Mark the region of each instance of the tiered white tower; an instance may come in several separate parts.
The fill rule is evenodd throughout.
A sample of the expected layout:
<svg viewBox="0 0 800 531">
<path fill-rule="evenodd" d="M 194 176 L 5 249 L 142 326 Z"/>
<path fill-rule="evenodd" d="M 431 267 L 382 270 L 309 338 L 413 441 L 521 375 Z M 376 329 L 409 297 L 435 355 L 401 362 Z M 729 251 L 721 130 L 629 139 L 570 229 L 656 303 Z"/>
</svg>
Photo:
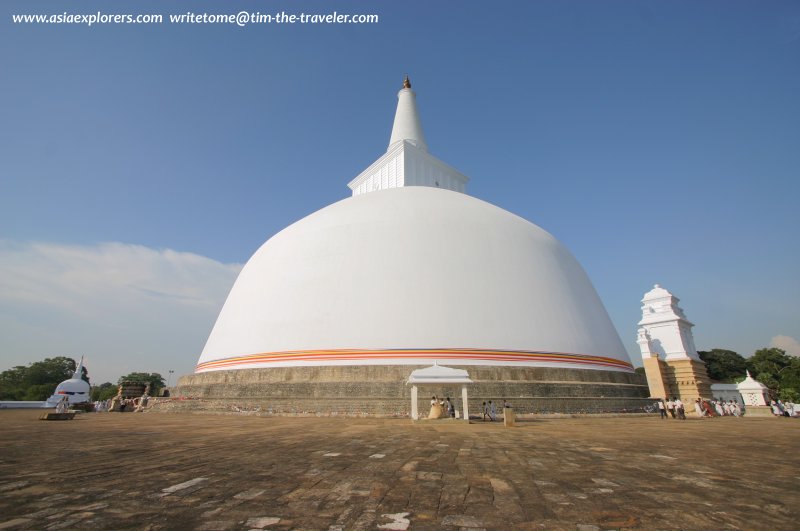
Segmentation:
<svg viewBox="0 0 800 531">
<path fill-rule="evenodd" d="M 666 360 L 693 359 L 699 360 L 695 346 L 691 329 L 694 325 L 686 317 L 683 310 L 678 306 L 679 299 L 663 288 L 656 284 L 653 289 L 645 294 L 642 300 L 642 318 L 639 323 L 639 343 L 643 358 L 656 356 Z"/>
<path fill-rule="evenodd" d="M 652 396 L 662 398 L 673 396 L 691 400 L 700 397 L 711 397 L 710 384 L 704 364 L 699 358 L 692 335 L 692 324 L 678 305 L 679 299 L 657 284 L 653 289 L 645 294 L 642 300 L 642 318 L 639 323 L 637 343 L 639 344 L 650 391 Z"/>
</svg>

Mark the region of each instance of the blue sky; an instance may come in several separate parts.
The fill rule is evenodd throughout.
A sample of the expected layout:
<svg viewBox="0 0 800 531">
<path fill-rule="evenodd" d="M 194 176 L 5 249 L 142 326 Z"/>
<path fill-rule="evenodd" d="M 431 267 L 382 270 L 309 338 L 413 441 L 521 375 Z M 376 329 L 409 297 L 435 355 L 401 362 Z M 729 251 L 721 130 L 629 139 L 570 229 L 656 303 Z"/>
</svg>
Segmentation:
<svg viewBox="0 0 800 531">
<path fill-rule="evenodd" d="M 468 193 L 525 217 L 552 233 L 573 252 L 593 280 L 635 364 L 640 362 L 635 341 L 640 297 L 657 282 L 677 295 L 694 327 L 698 349 L 729 348 L 746 355 L 782 336 L 783 345 L 800 336 L 799 217 L 800 135 L 800 4 L 791 1 L 737 2 L 382 0 L 28 2 L 12 0 L 0 4 L 0 338 L 0 369 L 54 355 L 88 355 L 91 375 L 104 382 L 134 370 L 190 373 L 240 265 L 270 236 L 309 213 L 349 195 L 345 184 L 385 151 L 403 73 L 410 73 L 431 152 L 471 177 Z M 14 25 L 11 13 L 110 13 L 235 13 L 240 11 L 379 14 L 375 25 L 138 25 Z"/>
</svg>

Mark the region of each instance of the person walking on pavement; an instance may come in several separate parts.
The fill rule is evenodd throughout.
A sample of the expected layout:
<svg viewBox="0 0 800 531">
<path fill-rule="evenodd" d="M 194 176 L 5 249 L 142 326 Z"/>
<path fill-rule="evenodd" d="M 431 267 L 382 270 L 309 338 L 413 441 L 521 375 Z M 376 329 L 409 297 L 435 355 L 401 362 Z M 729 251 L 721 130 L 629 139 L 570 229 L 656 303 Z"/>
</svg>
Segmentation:
<svg viewBox="0 0 800 531">
<path fill-rule="evenodd" d="M 660 414 L 660 418 L 662 419 L 666 419 L 667 417 L 666 407 L 663 399 L 659 399 L 657 402 L 657 406 Z"/>
<path fill-rule="evenodd" d="M 674 405 L 675 412 L 678 418 L 682 420 L 686 420 L 684 406 L 681 400 L 677 397 L 673 397 Z"/>
</svg>

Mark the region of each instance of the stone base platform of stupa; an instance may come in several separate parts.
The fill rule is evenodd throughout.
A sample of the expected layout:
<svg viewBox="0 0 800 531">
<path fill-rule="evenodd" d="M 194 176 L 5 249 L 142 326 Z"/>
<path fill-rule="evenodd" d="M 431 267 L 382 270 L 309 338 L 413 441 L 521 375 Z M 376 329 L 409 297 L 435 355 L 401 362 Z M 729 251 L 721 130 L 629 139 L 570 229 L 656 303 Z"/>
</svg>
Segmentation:
<svg viewBox="0 0 800 531">
<path fill-rule="evenodd" d="M 395 366 L 328 366 L 271 368 L 206 372 L 180 377 L 171 401 L 159 405 L 158 409 L 292 415 L 410 417 L 411 386 L 405 383 L 411 372 L 421 366 L 401 365 Z M 652 405 L 645 377 L 632 373 L 600 370 L 482 366 L 459 366 L 447 365 L 467 370 L 474 383 L 468 385 L 469 409 L 473 417 L 480 412 L 482 403 L 490 400 L 496 404 L 499 414 L 504 398 L 511 403 L 517 414 L 642 412 L 644 406 Z M 431 396 L 450 397 L 461 411 L 461 385 L 448 385 L 419 387 L 419 410 L 425 412 Z"/>
</svg>

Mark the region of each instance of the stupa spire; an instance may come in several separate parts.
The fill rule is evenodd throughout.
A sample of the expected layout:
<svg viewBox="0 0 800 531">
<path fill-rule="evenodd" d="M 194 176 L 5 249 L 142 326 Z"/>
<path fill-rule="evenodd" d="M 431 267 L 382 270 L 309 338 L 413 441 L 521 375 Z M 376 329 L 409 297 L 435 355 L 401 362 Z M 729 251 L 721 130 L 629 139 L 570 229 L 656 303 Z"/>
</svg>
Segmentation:
<svg viewBox="0 0 800 531">
<path fill-rule="evenodd" d="M 415 94 L 412 90 L 410 78 L 406 75 L 401 89 L 398 94 L 398 103 L 392 133 L 387 151 L 348 184 L 354 196 L 374 191 L 411 186 L 429 186 L 464 193 L 469 178 L 429 153 L 416 107 Z"/>
<path fill-rule="evenodd" d="M 418 148 L 427 152 L 427 147 L 418 112 L 415 99 L 415 94 L 412 90 L 410 81 L 408 75 L 406 75 L 403 83 L 403 87 L 398 93 L 398 103 L 391 135 L 389 143 L 389 147 L 400 141 L 406 140 Z"/>
<path fill-rule="evenodd" d="M 81 356 L 80 361 L 76 368 L 76 369 L 73 374 L 73 379 L 82 379 L 82 373 L 84 356 Z"/>
</svg>

